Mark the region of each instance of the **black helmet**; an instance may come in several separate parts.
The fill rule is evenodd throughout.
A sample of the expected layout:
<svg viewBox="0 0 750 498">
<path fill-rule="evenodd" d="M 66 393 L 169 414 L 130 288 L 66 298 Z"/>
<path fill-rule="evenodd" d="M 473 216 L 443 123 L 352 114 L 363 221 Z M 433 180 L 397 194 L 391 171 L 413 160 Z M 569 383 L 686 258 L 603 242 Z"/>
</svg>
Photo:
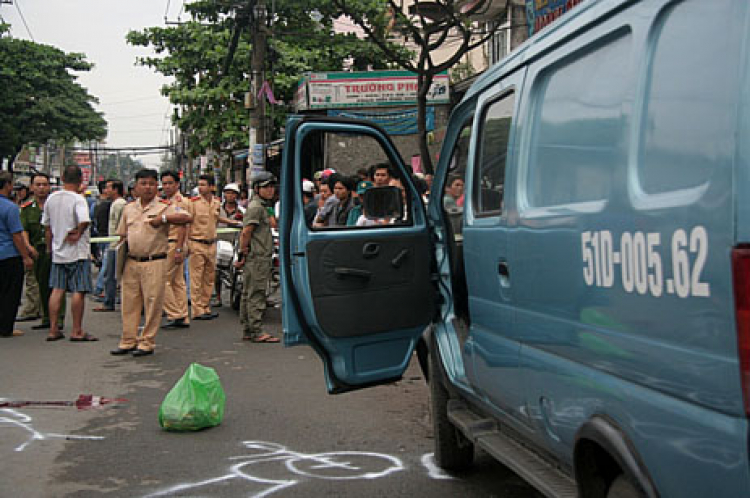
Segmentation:
<svg viewBox="0 0 750 498">
<path fill-rule="evenodd" d="M 253 188 L 258 187 L 264 187 L 271 184 L 276 184 L 277 182 L 276 176 L 267 171 L 261 171 L 254 175 L 252 181 Z"/>
</svg>

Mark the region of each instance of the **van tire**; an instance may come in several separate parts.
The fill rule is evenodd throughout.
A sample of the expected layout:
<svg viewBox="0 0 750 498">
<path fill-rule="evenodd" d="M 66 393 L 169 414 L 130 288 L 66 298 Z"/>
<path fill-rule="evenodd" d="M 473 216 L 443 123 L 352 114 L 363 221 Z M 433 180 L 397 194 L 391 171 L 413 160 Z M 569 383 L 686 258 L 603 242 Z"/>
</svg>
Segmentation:
<svg viewBox="0 0 750 498">
<path fill-rule="evenodd" d="M 624 474 L 620 474 L 612 483 L 607 492 L 606 498 L 641 498 L 644 496 L 638 489 Z"/>
<path fill-rule="evenodd" d="M 462 434 L 448 419 L 447 408 L 450 395 L 443 383 L 443 376 L 440 369 L 437 346 L 433 335 L 432 346 L 429 355 L 429 368 L 430 402 L 435 448 L 434 457 L 437 465 L 446 470 L 462 470 L 472 465 L 474 457 L 474 444 Z"/>
</svg>

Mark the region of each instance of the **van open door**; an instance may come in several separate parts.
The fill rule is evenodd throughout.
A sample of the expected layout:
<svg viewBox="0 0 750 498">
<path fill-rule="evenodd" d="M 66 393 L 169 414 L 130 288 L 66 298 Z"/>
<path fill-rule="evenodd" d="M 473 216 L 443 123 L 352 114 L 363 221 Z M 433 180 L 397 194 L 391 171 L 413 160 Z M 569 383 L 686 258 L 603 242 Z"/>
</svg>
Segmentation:
<svg viewBox="0 0 750 498">
<path fill-rule="evenodd" d="M 283 306 L 282 313 L 285 345 L 310 344 L 324 362 L 328 392 L 338 393 L 398 380 L 406 369 L 418 339 L 433 317 L 436 307 L 436 291 L 432 281 L 432 252 L 424 205 L 395 148 L 383 129 L 365 122 L 331 118 L 294 116 L 288 120 L 280 189 L 280 250 Z M 328 208 L 330 201 L 304 198 L 302 182 L 322 176 L 323 182 L 332 174 L 356 178 L 357 170 L 374 167 L 378 182 L 391 184 L 390 188 L 354 181 L 353 193 L 359 190 L 362 196 L 387 200 L 389 192 L 397 192 L 395 212 L 367 213 L 365 208 L 361 215 L 341 212 L 353 202 L 346 197 L 337 210 Z M 373 211 L 388 209 L 387 203 L 375 202 L 368 206 Z M 336 175 L 331 185 L 340 195 L 343 184 Z M 312 220 L 305 216 L 305 204 L 316 211 Z"/>
</svg>

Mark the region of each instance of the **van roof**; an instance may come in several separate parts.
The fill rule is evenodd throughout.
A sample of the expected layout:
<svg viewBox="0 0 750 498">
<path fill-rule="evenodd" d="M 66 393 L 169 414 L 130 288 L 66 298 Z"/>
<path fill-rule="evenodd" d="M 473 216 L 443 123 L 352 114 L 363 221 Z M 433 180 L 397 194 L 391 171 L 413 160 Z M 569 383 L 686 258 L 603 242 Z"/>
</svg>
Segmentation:
<svg viewBox="0 0 750 498">
<path fill-rule="evenodd" d="M 502 77 L 510 73 L 528 61 L 561 42 L 564 37 L 569 36 L 572 31 L 579 29 L 599 19 L 607 13 L 624 4 L 633 3 L 634 0 L 585 0 L 579 4 L 539 32 L 535 34 L 518 47 L 513 52 L 480 75 L 464 96 L 464 100 L 469 100 Z"/>
</svg>

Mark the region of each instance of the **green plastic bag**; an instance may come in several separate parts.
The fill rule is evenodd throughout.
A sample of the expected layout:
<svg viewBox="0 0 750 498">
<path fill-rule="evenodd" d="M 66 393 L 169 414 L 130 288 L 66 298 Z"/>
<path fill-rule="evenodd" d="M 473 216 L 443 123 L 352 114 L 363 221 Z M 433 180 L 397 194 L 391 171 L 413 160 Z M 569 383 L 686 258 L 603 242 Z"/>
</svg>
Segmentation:
<svg viewBox="0 0 750 498">
<path fill-rule="evenodd" d="M 220 424 L 223 418 L 225 405 L 225 394 L 218 376 L 213 368 L 203 366 L 194 362 L 167 395 L 161 405 L 159 412 L 159 424 L 163 429 L 175 431 L 193 431 L 215 426 Z"/>
</svg>

